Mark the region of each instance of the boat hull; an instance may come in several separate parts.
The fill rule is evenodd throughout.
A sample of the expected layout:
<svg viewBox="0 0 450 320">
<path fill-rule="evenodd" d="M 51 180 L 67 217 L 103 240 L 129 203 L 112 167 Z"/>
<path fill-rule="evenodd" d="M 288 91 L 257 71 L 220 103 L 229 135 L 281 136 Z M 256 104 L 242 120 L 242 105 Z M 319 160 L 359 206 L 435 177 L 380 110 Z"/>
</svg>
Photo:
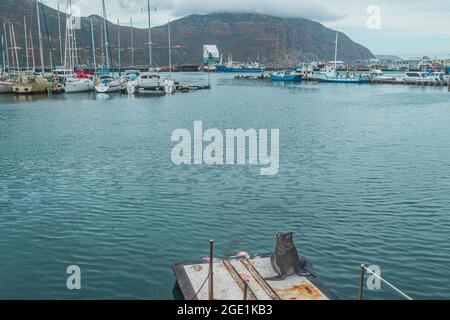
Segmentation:
<svg viewBox="0 0 450 320">
<path fill-rule="evenodd" d="M 95 91 L 98 93 L 115 93 L 120 91 L 120 84 L 109 84 L 101 83 L 95 86 Z"/>
<path fill-rule="evenodd" d="M 13 91 L 13 85 L 11 81 L 11 83 L 5 82 L 0 82 L 0 94 L 12 93 Z"/>
<path fill-rule="evenodd" d="M 216 72 L 223 73 L 261 73 L 265 71 L 265 68 L 238 68 L 222 66 L 217 66 L 216 68 Z"/>
<path fill-rule="evenodd" d="M 67 82 L 64 87 L 66 93 L 74 93 L 89 92 L 94 90 L 95 89 L 94 84 L 92 81 L 88 80 L 81 80 L 79 81 Z"/>
<path fill-rule="evenodd" d="M 370 79 L 366 78 L 332 78 L 328 77 L 324 78 L 323 77 L 319 77 L 318 80 L 319 82 L 330 83 L 342 83 L 355 84 L 359 84 L 368 83 Z"/>
<path fill-rule="evenodd" d="M 58 90 L 58 86 L 50 84 L 35 83 L 31 84 L 25 84 L 19 83 L 21 84 L 13 84 L 12 89 L 14 94 L 22 95 L 41 94 L 51 93 L 52 92 Z"/>
<path fill-rule="evenodd" d="M 271 75 L 271 79 L 272 81 L 287 82 L 301 82 L 303 77 L 301 74 L 297 74 L 293 75 L 280 76 L 276 75 Z"/>
</svg>

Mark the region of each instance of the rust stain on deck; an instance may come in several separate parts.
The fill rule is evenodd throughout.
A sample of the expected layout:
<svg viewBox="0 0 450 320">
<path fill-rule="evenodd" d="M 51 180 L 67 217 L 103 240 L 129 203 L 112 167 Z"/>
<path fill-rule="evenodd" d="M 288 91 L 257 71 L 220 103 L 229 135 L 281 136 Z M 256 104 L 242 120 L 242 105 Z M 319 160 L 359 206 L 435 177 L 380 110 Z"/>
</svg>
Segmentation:
<svg viewBox="0 0 450 320">
<path fill-rule="evenodd" d="M 276 291 L 279 296 L 284 300 L 318 300 L 323 298 L 323 294 L 314 286 L 311 284 L 301 284 L 289 288 L 283 289 L 277 289 Z"/>
</svg>

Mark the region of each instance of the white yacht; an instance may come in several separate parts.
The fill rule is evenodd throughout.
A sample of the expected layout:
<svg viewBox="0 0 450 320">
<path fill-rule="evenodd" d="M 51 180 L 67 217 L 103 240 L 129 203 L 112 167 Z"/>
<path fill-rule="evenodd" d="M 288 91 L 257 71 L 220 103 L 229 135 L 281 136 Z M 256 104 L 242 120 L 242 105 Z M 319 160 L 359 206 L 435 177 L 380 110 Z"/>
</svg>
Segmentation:
<svg viewBox="0 0 450 320">
<path fill-rule="evenodd" d="M 382 71 L 382 70 L 377 69 L 372 69 L 368 75 L 369 78 L 375 80 L 396 80 L 396 78 L 392 76 L 385 75 Z"/>
<path fill-rule="evenodd" d="M 445 75 L 445 72 L 441 71 L 437 71 L 435 72 L 431 72 L 433 73 L 429 74 L 429 77 L 432 81 L 440 83 L 440 82 L 447 83 L 449 82 L 449 75 Z"/>
<path fill-rule="evenodd" d="M 64 89 L 66 93 L 92 92 L 95 88 L 94 82 L 92 79 L 86 78 L 68 78 L 64 84 Z"/>
<path fill-rule="evenodd" d="M 427 72 L 413 71 L 409 71 L 411 72 L 406 72 L 404 78 L 403 76 L 403 81 L 408 82 L 429 82 L 433 81 L 429 76 Z"/>
</svg>

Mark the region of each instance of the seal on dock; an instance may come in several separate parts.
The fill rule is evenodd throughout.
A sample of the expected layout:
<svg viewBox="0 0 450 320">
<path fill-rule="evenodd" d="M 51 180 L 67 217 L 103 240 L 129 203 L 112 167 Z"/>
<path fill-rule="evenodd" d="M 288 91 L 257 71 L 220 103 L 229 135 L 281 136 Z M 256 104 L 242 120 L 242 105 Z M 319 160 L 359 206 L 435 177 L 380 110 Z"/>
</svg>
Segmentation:
<svg viewBox="0 0 450 320">
<path fill-rule="evenodd" d="M 264 278 L 268 281 L 280 281 L 292 275 L 296 274 L 300 276 L 312 276 L 316 277 L 315 273 L 312 271 L 313 267 L 311 263 L 305 258 L 299 255 L 296 247 L 293 241 L 293 232 L 287 233 L 277 233 L 276 238 L 276 245 L 275 252 L 271 256 L 271 264 L 274 270 L 278 275 L 274 277 Z"/>
</svg>

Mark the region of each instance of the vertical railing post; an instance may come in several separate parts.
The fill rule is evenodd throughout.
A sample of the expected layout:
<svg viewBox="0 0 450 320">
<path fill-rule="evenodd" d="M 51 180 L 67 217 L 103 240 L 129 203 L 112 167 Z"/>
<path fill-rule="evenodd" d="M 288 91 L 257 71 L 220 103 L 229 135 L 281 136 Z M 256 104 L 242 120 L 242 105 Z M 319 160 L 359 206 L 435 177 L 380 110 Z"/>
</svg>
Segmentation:
<svg viewBox="0 0 450 320">
<path fill-rule="evenodd" d="M 213 259 L 214 251 L 214 247 L 213 249 L 214 244 L 214 240 L 210 240 L 210 249 L 209 268 L 209 300 L 214 300 L 214 289 L 213 287 L 214 283 L 213 278 L 214 274 L 213 267 L 213 263 L 214 257 Z"/>
<path fill-rule="evenodd" d="M 248 281 L 244 281 L 244 295 L 243 300 L 245 301 L 247 300 L 248 292 Z"/>
<path fill-rule="evenodd" d="M 363 299 L 363 293 L 364 281 L 365 269 L 365 265 L 363 264 L 361 264 L 360 269 L 361 267 L 360 274 L 360 284 L 359 288 L 358 299 L 361 300 Z"/>
</svg>

